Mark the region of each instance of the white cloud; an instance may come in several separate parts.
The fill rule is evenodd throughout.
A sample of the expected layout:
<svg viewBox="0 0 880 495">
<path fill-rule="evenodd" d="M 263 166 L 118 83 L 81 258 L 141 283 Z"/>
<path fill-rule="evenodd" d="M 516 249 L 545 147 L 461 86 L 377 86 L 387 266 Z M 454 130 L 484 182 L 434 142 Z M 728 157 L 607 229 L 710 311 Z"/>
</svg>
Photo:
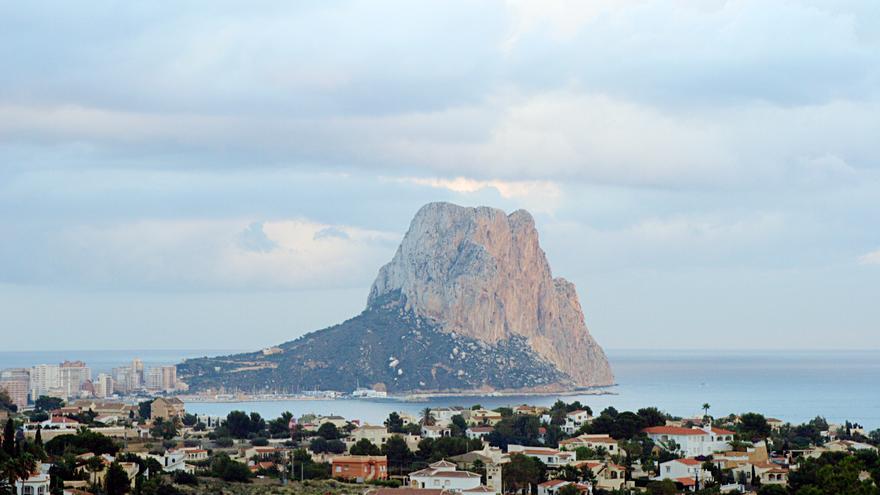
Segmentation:
<svg viewBox="0 0 880 495">
<path fill-rule="evenodd" d="M 464 177 L 458 177 L 449 179 L 440 178 L 401 177 L 403 178 L 385 178 L 397 182 L 408 183 L 451 191 L 463 194 L 476 193 L 486 189 L 493 189 L 503 198 L 516 200 L 524 207 L 533 211 L 551 213 L 560 205 L 563 194 L 561 187 L 557 183 L 550 181 L 515 181 L 493 180 L 480 180 Z"/>
<path fill-rule="evenodd" d="M 542 93 L 503 91 L 472 105 L 431 112 L 337 118 L 217 116 L 136 113 L 76 107 L 0 106 L 0 137 L 42 143 L 91 143 L 84 150 L 107 149 L 111 157 L 136 150 L 140 160 L 160 166 L 171 156 L 175 165 L 181 156 L 202 157 L 190 167 L 236 166 L 240 159 L 265 166 L 277 164 L 346 167 L 394 175 L 450 178 L 496 189 L 503 195 L 524 197 L 529 193 L 553 194 L 551 183 L 572 180 L 622 185 L 737 187 L 789 183 L 813 185 L 831 178 L 850 183 L 859 176 L 859 170 L 875 162 L 876 149 L 869 129 L 880 129 L 880 102 L 833 101 L 811 106 L 786 106 L 761 103 L 719 108 L 711 112 L 653 107 L 574 87 Z"/>
<path fill-rule="evenodd" d="M 126 286 L 264 290 L 269 289 L 340 288 L 368 286 L 380 266 L 390 258 L 401 235 L 341 225 L 328 225 L 301 219 L 262 221 L 230 219 L 226 220 L 154 220 L 108 225 L 81 225 L 66 229 L 60 236 L 61 246 L 51 253 L 57 270 L 47 276 L 54 282 L 103 287 Z"/>
<path fill-rule="evenodd" d="M 722 218 L 705 215 L 680 216 L 669 218 L 652 218 L 643 220 L 623 231 L 639 242 L 648 242 L 648 248 L 656 248 L 662 245 L 678 248 L 686 247 L 691 250 L 698 250 L 707 245 L 724 246 L 728 247 L 735 244 L 762 243 L 779 231 L 784 224 L 784 215 L 770 213 L 749 214 L 746 218 Z"/>
<path fill-rule="evenodd" d="M 539 226 L 551 261 L 560 260 L 554 267 L 555 272 L 577 280 L 588 280 L 592 274 L 639 270 L 659 271 L 668 270 L 688 270 L 696 267 L 779 266 L 791 262 L 793 257 L 779 259 L 779 251 L 786 248 L 787 237 L 797 235 L 797 226 L 781 212 L 733 212 L 691 213 L 685 212 L 663 215 L 642 213 L 629 222 L 617 219 L 601 227 L 584 220 L 553 220 Z"/>
<path fill-rule="evenodd" d="M 864 254 L 864 255 L 860 256 L 858 260 L 860 264 L 867 265 L 880 265 L 880 248 L 878 250 Z"/>
<path fill-rule="evenodd" d="M 510 18 L 509 32 L 502 45 L 502 49 L 506 52 L 512 51 L 517 43 L 526 35 L 546 26 L 550 36 L 561 41 L 570 41 L 584 25 L 602 14 L 618 9 L 626 8 L 630 4 L 637 3 L 642 0 L 597 0 L 589 1 L 567 0 L 506 0 L 506 4 Z"/>
</svg>

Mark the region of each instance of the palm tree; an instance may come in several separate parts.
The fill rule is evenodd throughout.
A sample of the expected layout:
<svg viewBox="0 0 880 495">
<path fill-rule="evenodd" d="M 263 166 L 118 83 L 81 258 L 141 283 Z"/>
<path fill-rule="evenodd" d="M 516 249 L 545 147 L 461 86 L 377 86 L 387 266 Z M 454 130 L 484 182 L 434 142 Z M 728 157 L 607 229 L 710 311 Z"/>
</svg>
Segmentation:
<svg viewBox="0 0 880 495">
<path fill-rule="evenodd" d="M 20 452 L 16 457 L 6 456 L 0 468 L 3 477 L 10 487 L 13 494 L 17 493 L 15 485 L 18 480 L 26 480 L 32 475 L 36 465 L 35 459 L 30 453 Z"/>
<path fill-rule="evenodd" d="M 704 419 L 709 417 L 709 416 L 708 412 L 711 407 L 712 406 L 708 403 L 704 403 L 702 406 L 702 408 L 704 411 Z"/>
<path fill-rule="evenodd" d="M 426 407 L 421 411 L 422 417 L 422 424 L 426 426 L 433 426 L 435 423 L 435 419 L 433 414 L 430 408 Z"/>
<path fill-rule="evenodd" d="M 98 473 L 104 470 L 104 466 L 103 459 L 96 455 L 95 455 L 86 461 L 85 468 L 90 474 L 90 482 L 94 485 L 99 485 L 99 478 Z"/>
</svg>

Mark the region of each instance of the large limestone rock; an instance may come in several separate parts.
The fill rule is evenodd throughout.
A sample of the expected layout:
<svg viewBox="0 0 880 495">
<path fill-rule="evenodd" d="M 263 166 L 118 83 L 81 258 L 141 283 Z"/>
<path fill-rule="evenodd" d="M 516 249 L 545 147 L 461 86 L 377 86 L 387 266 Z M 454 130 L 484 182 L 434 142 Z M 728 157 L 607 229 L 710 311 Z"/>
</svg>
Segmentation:
<svg viewBox="0 0 880 495">
<path fill-rule="evenodd" d="M 507 216 L 503 211 L 487 207 L 469 208 L 446 203 L 431 203 L 420 209 L 391 262 L 382 267 L 369 295 L 368 309 L 379 304 L 388 304 L 389 298 L 406 310 L 435 323 L 443 330 L 493 344 L 518 336 L 523 337 L 539 356 L 569 376 L 579 386 L 606 385 L 613 383 L 613 376 L 603 351 L 588 332 L 574 285 L 562 278 L 553 278 L 544 253 L 540 246 L 533 218 L 527 211 L 519 210 Z"/>
</svg>

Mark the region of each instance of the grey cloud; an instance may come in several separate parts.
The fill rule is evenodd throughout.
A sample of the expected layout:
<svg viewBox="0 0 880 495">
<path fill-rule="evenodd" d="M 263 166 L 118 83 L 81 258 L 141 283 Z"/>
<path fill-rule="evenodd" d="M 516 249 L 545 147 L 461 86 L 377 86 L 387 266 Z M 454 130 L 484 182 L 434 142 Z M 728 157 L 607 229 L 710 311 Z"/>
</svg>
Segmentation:
<svg viewBox="0 0 880 495">
<path fill-rule="evenodd" d="M 274 241 L 268 238 L 263 229 L 263 224 L 259 222 L 253 222 L 242 232 L 239 235 L 238 241 L 240 246 L 247 251 L 260 252 L 269 252 L 277 248 L 278 244 Z"/>
<path fill-rule="evenodd" d="M 673 187 L 710 183 L 713 176 L 737 183 L 760 174 L 786 175 L 778 169 L 829 153 L 857 167 L 880 162 L 872 139 L 878 126 L 879 39 L 865 35 L 865 19 L 878 18 L 877 9 L 855 3 L 809 2 L 729 2 L 698 6 L 657 1 L 617 4 L 562 30 L 553 18 L 524 33 L 506 49 L 512 21 L 507 5 L 497 3 L 334 2 L 315 7 L 268 3 L 246 8 L 222 2 L 207 13 L 196 7 L 156 3 L 148 6 L 121 5 L 95 12 L 61 3 L 45 7 L 12 4 L 2 7 L 3 18 L 16 20 L 0 33 L 0 133 L 2 162 L 61 167 L 81 163 L 108 168 L 212 169 L 313 168 L 420 175 L 547 178 Z M 562 98 L 559 107 L 542 115 L 536 109 L 553 97 Z M 639 112 L 634 121 L 617 120 L 633 108 Z M 641 148 L 646 156 L 630 155 Z"/>
</svg>

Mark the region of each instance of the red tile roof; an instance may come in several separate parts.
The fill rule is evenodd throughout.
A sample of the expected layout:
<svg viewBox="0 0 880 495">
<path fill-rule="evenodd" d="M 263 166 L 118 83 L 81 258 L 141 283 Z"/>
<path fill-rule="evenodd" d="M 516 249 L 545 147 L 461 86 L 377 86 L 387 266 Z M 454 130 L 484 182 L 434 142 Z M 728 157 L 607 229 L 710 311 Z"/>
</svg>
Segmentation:
<svg viewBox="0 0 880 495">
<path fill-rule="evenodd" d="M 490 432 L 494 431 L 494 427 L 490 426 L 475 426 L 469 428 L 470 431 L 475 433 Z"/>
<path fill-rule="evenodd" d="M 696 481 L 692 478 L 685 477 L 681 478 L 677 478 L 675 481 L 685 486 L 692 486 L 696 485 Z"/>
<path fill-rule="evenodd" d="M 53 416 L 51 419 L 51 423 L 62 423 L 79 424 L 79 421 L 75 420 L 75 419 L 64 416 Z"/>
<path fill-rule="evenodd" d="M 479 487 L 468 489 L 463 489 L 462 492 L 465 493 L 495 493 L 495 490 L 492 489 L 483 485 L 477 486 Z"/>
<path fill-rule="evenodd" d="M 567 481 L 565 480 L 558 479 L 554 479 L 542 483 L 537 486 L 550 487 L 556 486 L 560 484 L 567 483 Z"/>
<path fill-rule="evenodd" d="M 692 435 L 696 436 L 701 435 L 708 435 L 703 429 L 697 429 L 669 426 L 656 426 L 643 429 L 642 432 L 649 434 L 672 435 Z"/>
<path fill-rule="evenodd" d="M 711 429 L 714 434 L 719 435 L 733 435 L 736 433 L 735 432 L 728 430 L 720 428 L 712 427 Z"/>
</svg>

